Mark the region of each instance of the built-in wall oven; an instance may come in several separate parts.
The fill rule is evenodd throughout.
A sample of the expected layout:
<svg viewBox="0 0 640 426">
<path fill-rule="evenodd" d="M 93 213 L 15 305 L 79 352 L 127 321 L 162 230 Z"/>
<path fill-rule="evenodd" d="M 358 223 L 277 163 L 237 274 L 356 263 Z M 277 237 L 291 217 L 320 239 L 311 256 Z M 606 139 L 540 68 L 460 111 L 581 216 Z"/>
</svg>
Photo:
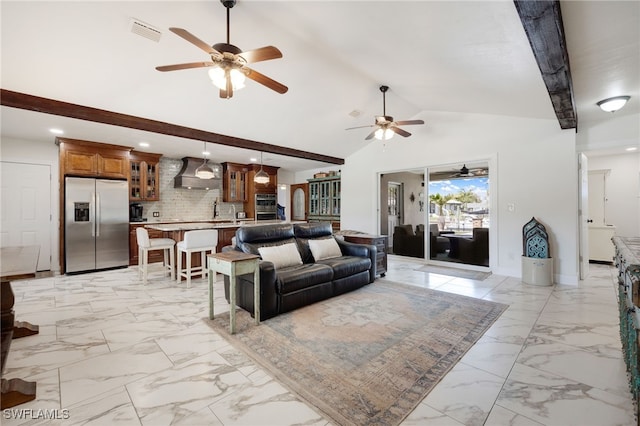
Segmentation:
<svg viewBox="0 0 640 426">
<path fill-rule="evenodd" d="M 277 198 L 276 194 L 255 194 L 255 210 L 256 220 L 273 220 L 277 219 Z"/>
</svg>

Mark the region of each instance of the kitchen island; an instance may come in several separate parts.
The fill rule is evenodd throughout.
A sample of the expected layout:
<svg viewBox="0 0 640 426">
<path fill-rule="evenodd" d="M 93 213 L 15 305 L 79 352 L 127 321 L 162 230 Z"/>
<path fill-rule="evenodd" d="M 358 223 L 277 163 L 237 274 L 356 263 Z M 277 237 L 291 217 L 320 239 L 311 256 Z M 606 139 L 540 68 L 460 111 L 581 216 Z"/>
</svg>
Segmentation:
<svg viewBox="0 0 640 426">
<path fill-rule="evenodd" d="M 184 232 L 192 230 L 213 229 L 218 230 L 218 252 L 223 247 L 231 244 L 231 240 L 238 228 L 242 226 L 253 226 L 282 223 L 300 223 L 300 221 L 268 220 L 256 221 L 252 219 L 239 219 L 235 221 L 228 221 L 220 222 L 216 221 L 204 222 L 186 222 L 164 223 L 153 224 L 149 223 L 145 224 L 145 228 L 162 232 L 162 238 L 169 238 L 173 239 L 177 242 L 182 241 L 184 237 Z"/>
<path fill-rule="evenodd" d="M 149 230 L 150 238 L 170 238 L 177 242 L 184 240 L 184 233 L 191 230 L 214 229 L 218 231 L 217 252 L 221 252 L 223 247 L 231 245 L 237 229 L 242 226 L 255 226 L 282 223 L 301 223 L 301 221 L 267 220 L 256 221 L 252 219 L 238 219 L 235 221 L 230 220 L 224 221 L 204 221 L 156 223 L 137 223 L 136 226 L 143 226 Z M 132 226 L 132 235 L 130 259 L 130 265 L 137 265 L 137 242 L 135 239 L 135 230 Z M 198 253 L 192 253 L 192 267 L 200 266 L 200 257 Z M 161 253 L 159 259 L 154 259 L 150 258 L 149 262 L 157 262 L 162 261 Z M 135 248 L 132 246 L 135 240 Z"/>
</svg>

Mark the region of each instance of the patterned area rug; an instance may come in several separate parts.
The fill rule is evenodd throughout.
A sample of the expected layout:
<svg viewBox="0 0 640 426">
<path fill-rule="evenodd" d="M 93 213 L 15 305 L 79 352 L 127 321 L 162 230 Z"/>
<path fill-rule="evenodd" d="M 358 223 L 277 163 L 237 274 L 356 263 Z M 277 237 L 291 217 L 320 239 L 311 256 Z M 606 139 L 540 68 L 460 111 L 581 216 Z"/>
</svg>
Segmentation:
<svg viewBox="0 0 640 426">
<path fill-rule="evenodd" d="M 476 280 L 480 281 L 484 280 L 492 274 L 490 272 L 486 272 L 470 270 L 461 269 L 457 268 L 445 267 L 430 265 L 426 265 L 419 268 L 418 271 L 444 275 Z"/>
<path fill-rule="evenodd" d="M 206 322 L 270 373 L 299 397 L 318 409 L 338 425 L 396 425 L 404 419 L 506 309 L 506 305 L 438 291 L 409 286 L 380 279 L 375 282 L 355 291 L 275 317 L 255 326 L 246 310 L 237 309 L 237 334 L 228 334 L 229 314 L 224 313 Z"/>
</svg>

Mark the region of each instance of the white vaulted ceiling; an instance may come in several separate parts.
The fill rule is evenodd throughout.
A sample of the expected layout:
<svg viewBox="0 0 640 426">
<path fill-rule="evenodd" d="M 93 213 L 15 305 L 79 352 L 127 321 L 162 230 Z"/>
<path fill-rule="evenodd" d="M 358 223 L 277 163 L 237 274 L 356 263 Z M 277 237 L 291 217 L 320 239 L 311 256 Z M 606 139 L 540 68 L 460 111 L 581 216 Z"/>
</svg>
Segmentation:
<svg viewBox="0 0 640 426">
<path fill-rule="evenodd" d="M 256 70 L 290 87 L 283 96 L 251 81 L 230 100 L 220 99 L 204 68 L 161 73 L 154 66 L 207 60 L 207 54 L 167 30 L 180 26 L 210 44 L 226 41 L 226 10 L 219 1 L 1 1 L 2 42 L 1 85 L 3 89 L 166 122 L 245 139 L 343 158 L 364 147 L 368 129 L 344 131 L 348 127 L 371 124 L 382 111 L 381 84 L 391 86 L 386 98 L 387 113 L 397 119 L 421 119 L 427 111 L 452 111 L 553 119 L 555 115 L 537 65 L 512 1 L 240 1 L 231 11 L 231 42 L 245 51 L 271 44 L 281 49 L 284 58 L 251 65 Z M 570 1 L 561 3 L 571 65 L 579 123 L 607 119 L 594 105 L 601 98 L 621 94 L 632 95 L 632 101 L 617 114 L 638 114 L 640 107 L 639 31 L 640 3 L 635 1 Z M 143 139 L 151 144 L 147 150 L 172 157 L 201 156 L 202 142 L 2 107 L 2 136 L 52 142 L 48 127 L 64 127 L 66 137 L 134 146 Z M 294 171 L 322 166 L 317 162 L 266 154 L 264 161 Z M 222 161 L 245 161 L 257 152 L 215 145 L 209 150 Z M 132 33 L 128 27 L 133 17 L 162 31 L 160 42 L 154 42 Z M 419 141 L 430 124 L 408 128 Z"/>
</svg>

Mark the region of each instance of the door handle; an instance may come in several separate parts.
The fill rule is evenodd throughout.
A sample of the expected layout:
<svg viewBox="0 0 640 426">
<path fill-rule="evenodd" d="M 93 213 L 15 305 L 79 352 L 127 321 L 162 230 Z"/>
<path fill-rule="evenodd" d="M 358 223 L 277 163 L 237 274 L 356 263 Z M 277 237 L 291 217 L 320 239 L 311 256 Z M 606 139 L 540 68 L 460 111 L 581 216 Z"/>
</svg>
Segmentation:
<svg viewBox="0 0 640 426">
<path fill-rule="evenodd" d="M 89 216 L 90 220 L 91 232 L 92 237 L 95 237 L 95 233 L 96 211 L 95 205 L 96 199 L 96 195 L 95 193 L 91 193 L 91 199 L 89 207 Z"/>
</svg>

